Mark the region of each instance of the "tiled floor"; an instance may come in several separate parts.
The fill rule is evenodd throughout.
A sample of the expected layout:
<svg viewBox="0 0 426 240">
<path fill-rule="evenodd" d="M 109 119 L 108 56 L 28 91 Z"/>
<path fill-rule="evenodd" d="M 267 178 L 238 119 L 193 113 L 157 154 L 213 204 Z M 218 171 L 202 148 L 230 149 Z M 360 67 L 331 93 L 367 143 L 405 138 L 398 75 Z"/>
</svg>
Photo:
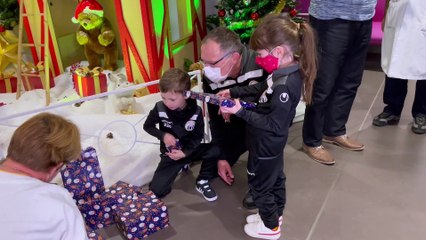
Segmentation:
<svg viewBox="0 0 426 240">
<path fill-rule="evenodd" d="M 414 89 L 414 82 L 409 83 L 409 93 L 399 125 L 380 128 L 371 126 L 372 118 L 382 110 L 383 72 L 366 70 L 363 81 L 354 104 L 347 127 L 350 137 L 357 139 L 367 145 L 363 152 L 352 152 L 330 145 L 325 145 L 335 156 L 337 163 L 333 166 L 325 166 L 315 162 L 302 152 L 301 123 L 296 124 L 292 127 L 288 144 L 285 149 L 285 170 L 287 177 L 287 202 L 284 219 L 282 239 L 295 240 L 408 240 L 425 239 L 426 233 L 426 150 L 426 135 L 416 135 L 410 131 L 412 120 L 410 113 Z M 212 183 L 220 198 L 214 203 L 206 202 L 194 188 L 194 180 L 200 166 L 194 166 L 189 173 L 183 174 L 175 183 L 173 192 L 163 199 L 169 207 L 170 223 L 169 227 L 149 237 L 148 239 L 207 240 L 217 240 L 252 239 L 245 235 L 243 229 L 245 218 L 250 212 L 242 208 L 241 201 L 247 189 L 246 179 L 246 155 L 233 169 L 237 180 L 233 186 L 227 186 L 218 178 Z M 110 239 L 121 239 L 114 226 L 102 231 Z M 378 69 L 373 66 L 367 64 L 367 69 Z"/>
</svg>

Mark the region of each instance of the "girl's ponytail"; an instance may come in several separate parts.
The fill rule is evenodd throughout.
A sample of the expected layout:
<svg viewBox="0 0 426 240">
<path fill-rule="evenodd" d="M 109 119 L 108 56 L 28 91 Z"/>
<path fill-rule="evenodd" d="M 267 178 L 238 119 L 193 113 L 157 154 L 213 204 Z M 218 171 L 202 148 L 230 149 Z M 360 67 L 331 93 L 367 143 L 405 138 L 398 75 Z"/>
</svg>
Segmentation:
<svg viewBox="0 0 426 240">
<path fill-rule="evenodd" d="M 303 78 L 304 83 L 303 94 L 303 99 L 309 106 L 312 102 L 313 85 L 316 78 L 317 70 L 317 58 L 316 45 L 315 34 L 313 29 L 306 21 L 301 23 L 297 23 L 298 32 L 300 40 L 300 57 L 299 55 L 300 68 Z"/>
</svg>

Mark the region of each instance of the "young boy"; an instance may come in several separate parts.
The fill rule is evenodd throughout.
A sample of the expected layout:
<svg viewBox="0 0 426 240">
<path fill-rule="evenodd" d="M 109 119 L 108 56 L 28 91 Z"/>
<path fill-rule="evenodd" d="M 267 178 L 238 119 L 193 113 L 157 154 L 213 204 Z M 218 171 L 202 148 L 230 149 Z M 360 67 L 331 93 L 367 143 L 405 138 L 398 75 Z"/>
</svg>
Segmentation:
<svg viewBox="0 0 426 240">
<path fill-rule="evenodd" d="M 159 83 L 162 101 L 156 103 L 155 107 L 151 110 L 144 124 L 144 130 L 151 135 L 157 137 L 161 142 L 160 147 L 161 159 L 149 187 L 160 199 L 171 192 L 171 187 L 180 170 L 186 165 L 197 160 L 203 160 L 199 175 L 196 180 L 196 188 L 203 196 L 208 201 L 216 201 L 217 195 L 210 185 L 209 180 L 214 177 L 215 169 L 221 151 L 214 145 L 201 143 L 204 133 L 204 125 L 202 111 L 194 99 L 186 99 L 182 92 L 190 89 L 190 78 L 188 74 L 179 69 L 172 68 L 166 71 L 162 77 Z M 159 129 L 155 126 L 159 123 Z"/>
</svg>

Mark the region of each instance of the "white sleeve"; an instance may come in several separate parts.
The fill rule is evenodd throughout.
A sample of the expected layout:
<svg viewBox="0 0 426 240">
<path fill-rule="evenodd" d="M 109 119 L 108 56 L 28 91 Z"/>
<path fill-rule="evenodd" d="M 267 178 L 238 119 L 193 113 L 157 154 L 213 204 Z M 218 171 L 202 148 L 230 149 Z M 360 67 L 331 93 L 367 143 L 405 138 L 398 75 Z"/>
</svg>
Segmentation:
<svg viewBox="0 0 426 240">
<path fill-rule="evenodd" d="M 62 237 L 61 240 L 84 240 L 88 239 L 84 220 L 82 215 L 73 201 L 70 196 L 69 202 L 67 198 L 67 200 L 64 204 L 63 209 L 64 215 L 64 219 L 63 224 L 66 226 L 63 226 L 64 232 Z"/>
</svg>

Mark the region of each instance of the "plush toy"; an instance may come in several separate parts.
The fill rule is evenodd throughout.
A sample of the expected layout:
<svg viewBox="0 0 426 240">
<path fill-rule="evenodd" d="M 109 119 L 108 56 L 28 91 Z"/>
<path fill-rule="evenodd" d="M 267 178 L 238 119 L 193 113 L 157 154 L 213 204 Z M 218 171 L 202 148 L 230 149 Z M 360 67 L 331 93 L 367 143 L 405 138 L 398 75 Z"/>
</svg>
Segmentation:
<svg viewBox="0 0 426 240">
<path fill-rule="evenodd" d="M 136 102 L 134 96 L 134 90 L 129 90 L 131 91 L 126 91 L 122 93 L 116 94 L 112 94 L 108 96 L 109 104 L 113 109 L 112 113 L 135 114 L 135 106 Z M 108 76 L 109 80 L 108 85 L 108 91 L 118 90 L 119 89 L 123 89 L 133 85 L 133 83 L 128 82 L 127 78 L 124 74 L 118 73 L 119 74 L 113 73 L 109 73 Z"/>
<path fill-rule="evenodd" d="M 92 69 L 97 66 L 100 66 L 100 55 L 103 55 L 104 59 L 104 64 L 103 68 L 107 70 L 117 70 L 117 59 L 118 55 L 117 48 L 117 44 L 115 39 L 115 35 L 108 20 L 103 15 L 103 7 L 95 0 L 81 0 L 76 8 L 75 15 L 72 19 L 73 22 L 80 25 L 77 31 L 76 36 L 77 41 L 79 44 L 84 46 L 85 55 L 89 63 L 89 68 Z"/>
</svg>

